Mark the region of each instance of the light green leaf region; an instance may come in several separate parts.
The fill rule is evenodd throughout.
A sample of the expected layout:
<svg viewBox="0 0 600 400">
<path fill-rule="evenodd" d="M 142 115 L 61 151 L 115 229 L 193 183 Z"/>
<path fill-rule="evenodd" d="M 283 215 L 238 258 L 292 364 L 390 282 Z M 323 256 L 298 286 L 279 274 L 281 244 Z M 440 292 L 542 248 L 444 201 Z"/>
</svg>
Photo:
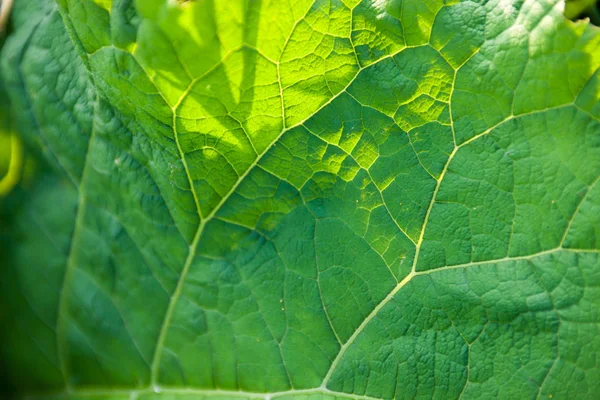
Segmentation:
<svg viewBox="0 0 600 400">
<path fill-rule="evenodd" d="M 250 1 L 98 0 L 17 0 L 12 18 L 14 29 L 0 54 L 2 78 L 22 138 L 52 167 L 35 185 L 19 188 L 23 201 L 4 202 L 1 303 L 3 364 L 14 393 L 34 399 L 176 400 L 191 399 L 490 399 L 595 399 L 600 387 L 600 32 L 585 22 L 571 23 L 562 16 L 564 4 L 557 0 L 442 1 L 438 0 L 254 0 Z"/>
</svg>

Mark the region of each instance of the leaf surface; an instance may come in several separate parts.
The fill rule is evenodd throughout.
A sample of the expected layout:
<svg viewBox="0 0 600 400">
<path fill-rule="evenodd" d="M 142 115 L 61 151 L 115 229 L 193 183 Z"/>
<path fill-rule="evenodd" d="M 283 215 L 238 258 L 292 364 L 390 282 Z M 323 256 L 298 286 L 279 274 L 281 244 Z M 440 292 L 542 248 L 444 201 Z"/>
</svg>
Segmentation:
<svg viewBox="0 0 600 400">
<path fill-rule="evenodd" d="M 22 136 L 49 166 L 34 187 L 20 189 L 21 202 L 2 201 L 3 214 L 7 214 L 2 296 L 6 333 L 2 347 L 9 379 L 17 392 L 38 398 L 105 399 L 261 398 L 296 399 L 373 398 L 592 398 L 599 392 L 600 266 L 600 33 L 587 23 L 566 21 L 558 0 L 440 1 L 258 1 L 68 0 L 48 1 L 20 0 L 13 13 L 14 30 L 2 50 L 1 77 Z"/>
</svg>

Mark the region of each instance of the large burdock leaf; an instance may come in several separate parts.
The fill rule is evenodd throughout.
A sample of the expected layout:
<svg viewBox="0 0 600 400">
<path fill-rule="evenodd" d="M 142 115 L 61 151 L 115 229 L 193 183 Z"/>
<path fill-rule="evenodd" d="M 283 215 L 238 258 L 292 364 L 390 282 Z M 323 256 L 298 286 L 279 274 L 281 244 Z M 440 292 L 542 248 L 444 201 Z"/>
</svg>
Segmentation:
<svg viewBox="0 0 600 400">
<path fill-rule="evenodd" d="M 38 157 L 38 181 L 24 184 L 2 201 L 2 350 L 6 381 L 15 395 L 38 399 L 254 399 L 413 398 L 594 399 L 600 392 L 600 98 L 600 32 L 585 22 L 571 23 L 562 16 L 563 3 L 557 0 L 438 1 L 434 0 L 175 1 L 171 0 L 16 0 L 11 32 L 1 54 L 2 83 L 9 96 L 13 118 L 29 147 Z"/>
</svg>

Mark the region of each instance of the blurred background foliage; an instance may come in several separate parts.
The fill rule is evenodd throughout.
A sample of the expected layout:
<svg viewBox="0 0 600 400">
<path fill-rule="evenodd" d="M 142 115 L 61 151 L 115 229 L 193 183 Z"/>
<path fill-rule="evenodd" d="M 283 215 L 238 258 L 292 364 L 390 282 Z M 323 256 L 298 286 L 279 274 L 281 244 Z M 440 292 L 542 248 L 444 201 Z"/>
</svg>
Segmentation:
<svg viewBox="0 0 600 400">
<path fill-rule="evenodd" d="M 579 19 L 589 18 L 592 23 L 597 26 L 600 26 L 600 1 L 594 0 L 566 0 L 565 12 L 565 16 L 570 19 L 574 20 Z"/>
<path fill-rule="evenodd" d="M 23 147 L 20 139 L 16 132 L 12 127 L 10 122 L 8 100 L 0 85 L 0 104 L 2 104 L 2 108 L 0 108 L 0 197 L 4 196 L 9 193 L 16 184 L 20 181 L 24 162 L 23 159 Z"/>
<path fill-rule="evenodd" d="M 20 181 L 20 171 L 23 163 L 22 159 L 23 149 L 19 138 L 12 128 L 10 115 L 11 111 L 7 95 L 4 91 L 2 82 L 0 79 L 0 197 L 4 196 Z M 10 12 L 12 4 L 12 0 L 0 0 L 0 48 L 2 47 L 7 29 Z"/>
</svg>

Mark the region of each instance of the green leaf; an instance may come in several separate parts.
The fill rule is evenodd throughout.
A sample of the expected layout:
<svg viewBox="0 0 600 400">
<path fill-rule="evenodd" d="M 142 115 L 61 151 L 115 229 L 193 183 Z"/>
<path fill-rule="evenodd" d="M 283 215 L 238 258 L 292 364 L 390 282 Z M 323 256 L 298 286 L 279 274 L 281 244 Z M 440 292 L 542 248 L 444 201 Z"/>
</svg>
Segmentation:
<svg viewBox="0 0 600 400">
<path fill-rule="evenodd" d="M 38 399 L 279 399 L 514 398 L 594 399 L 600 391 L 600 100 L 600 32 L 586 22 L 570 22 L 561 15 L 565 4 L 557 0 L 427 1 L 422 0 L 186 1 L 152 0 L 18 0 L 12 15 L 13 31 L 1 51 L 1 72 L 15 124 L 40 166 L 36 185 L 22 186 L 2 203 L 0 309 L 4 378 L 15 395 Z"/>
<path fill-rule="evenodd" d="M 566 0 L 565 9 L 565 16 L 570 19 L 573 19 L 578 17 L 584 12 L 588 9 L 592 9 L 596 4 L 597 0 Z"/>
</svg>

